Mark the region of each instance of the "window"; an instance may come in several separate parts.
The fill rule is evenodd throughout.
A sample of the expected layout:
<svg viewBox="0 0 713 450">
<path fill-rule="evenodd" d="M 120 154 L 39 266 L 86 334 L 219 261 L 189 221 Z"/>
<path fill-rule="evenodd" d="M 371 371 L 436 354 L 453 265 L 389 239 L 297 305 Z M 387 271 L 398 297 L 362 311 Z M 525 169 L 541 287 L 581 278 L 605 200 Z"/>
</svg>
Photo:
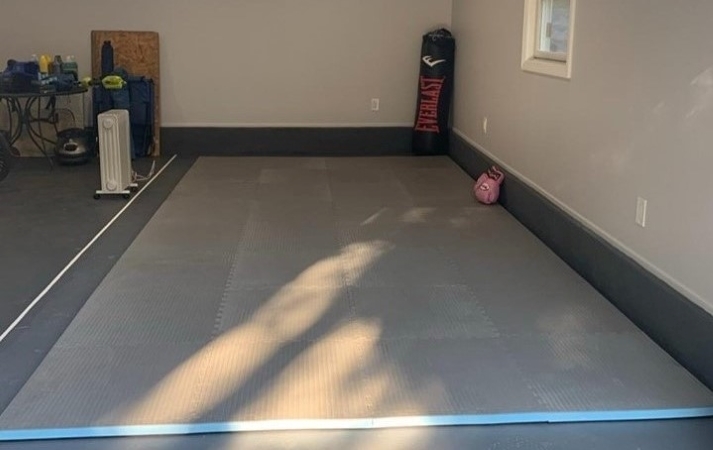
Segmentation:
<svg viewBox="0 0 713 450">
<path fill-rule="evenodd" d="M 525 15 L 523 36 L 522 70 L 571 79 L 572 57 L 572 45 L 574 30 L 575 4 L 577 0 L 525 0 Z"/>
</svg>

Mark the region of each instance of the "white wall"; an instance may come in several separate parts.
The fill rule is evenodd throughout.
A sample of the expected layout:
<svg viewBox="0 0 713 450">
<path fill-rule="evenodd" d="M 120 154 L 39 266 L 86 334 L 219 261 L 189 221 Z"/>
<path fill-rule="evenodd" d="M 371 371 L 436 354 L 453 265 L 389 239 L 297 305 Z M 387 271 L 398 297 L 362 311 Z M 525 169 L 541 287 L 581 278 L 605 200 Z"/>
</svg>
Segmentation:
<svg viewBox="0 0 713 450">
<path fill-rule="evenodd" d="M 572 78 L 568 81 L 523 72 L 520 68 L 524 0 L 454 0 L 453 27 L 459 43 L 455 113 L 455 126 L 462 135 L 529 180 L 536 187 L 699 304 L 713 312 L 713 54 L 713 3 L 709 0 L 578 0 Z M 649 200 L 648 225 L 644 230 L 634 223 L 637 195 Z M 488 135 L 482 133 L 482 117 L 489 116 Z"/>
<path fill-rule="evenodd" d="M 164 125 L 273 125 L 304 124 L 309 125 L 408 124 L 412 122 L 415 109 L 421 35 L 433 28 L 450 24 L 453 0 L 69 0 L 2 0 L 0 4 L 0 59 L 27 58 L 34 53 L 75 54 L 83 72 L 90 73 L 90 30 L 95 29 L 113 29 L 158 31 L 161 39 L 162 106 Z M 381 112 L 370 112 L 371 97 L 381 98 Z"/>
</svg>

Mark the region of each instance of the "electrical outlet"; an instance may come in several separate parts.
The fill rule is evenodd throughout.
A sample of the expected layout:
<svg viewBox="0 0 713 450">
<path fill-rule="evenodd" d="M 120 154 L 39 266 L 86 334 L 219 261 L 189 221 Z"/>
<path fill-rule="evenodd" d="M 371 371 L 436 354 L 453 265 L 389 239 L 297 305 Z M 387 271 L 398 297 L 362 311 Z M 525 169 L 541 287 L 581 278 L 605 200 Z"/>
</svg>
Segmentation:
<svg viewBox="0 0 713 450">
<path fill-rule="evenodd" d="M 639 196 L 637 200 L 636 219 L 636 223 L 642 227 L 646 227 L 647 215 L 647 208 L 648 204 L 647 200 L 640 197 Z"/>
<path fill-rule="evenodd" d="M 379 111 L 380 109 L 380 99 L 378 98 L 375 98 L 371 99 L 371 110 L 374 111 Z"/>
<path fill-rule="evenodd" d="M 482 125 L 483 133 L 486 134 L 488 133 L 488 118 L 487 116 L 483 118 Z"/>
</svg>

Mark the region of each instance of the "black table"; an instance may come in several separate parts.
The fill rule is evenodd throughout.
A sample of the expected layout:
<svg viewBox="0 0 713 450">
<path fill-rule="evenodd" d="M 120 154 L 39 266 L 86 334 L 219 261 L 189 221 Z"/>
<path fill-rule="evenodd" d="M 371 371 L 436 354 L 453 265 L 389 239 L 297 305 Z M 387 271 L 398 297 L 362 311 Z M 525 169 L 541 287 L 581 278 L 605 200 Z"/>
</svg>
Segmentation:
<svg viewBox="0 0 713 450">
<path fill-rule="evenodd" d="M 7 134 L 9 145 L 13 146 L 25 130 L 34 144 L 52 164 L 52 155 L 48 151 L 46 145 L 50 144 L 50 152 L 57 141 L 45 135 L 42 129 L 42 123 L 51 124 L 54 128 L 56 138 L 57 131 L 56 98 L 83 94 L 87 92 L 87 88 L 77 86 L 73 90 L 42 93 L 36 92 L 27 92 L 13 93 L 0 91 L 0 104 L 5 103 L 9 118 L 9 128 Z M 42 111 L 43 106 L 43 98 L 48 100 L 44 106 L 50 112 L 43 117 Z"/>
</svg>

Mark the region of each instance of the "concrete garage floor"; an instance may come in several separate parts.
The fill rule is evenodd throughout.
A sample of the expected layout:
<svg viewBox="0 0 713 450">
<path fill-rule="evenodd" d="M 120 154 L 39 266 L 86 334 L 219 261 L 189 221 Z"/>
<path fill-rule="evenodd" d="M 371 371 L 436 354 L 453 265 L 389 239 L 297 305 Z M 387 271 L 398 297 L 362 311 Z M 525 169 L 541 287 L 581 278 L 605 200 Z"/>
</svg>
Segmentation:
<svg viewBox="0 0 713 450">
<path fill-rule="evenodd" d="M 259 433 L 240 435 L 199 436 L 183 438 L 112 439 L 91 441 L 0 444 L 0 448 L 278 448 L 333 448 L 337 446 L 352 448 L 621 448 L 661 449 L 666 448 L 709 448 L 713 438 L 713 420 L 688 420 L 640 423 L 443 428 L 423 430 L 401 430 L 358 432 Z M 97 205 L 90 197 L 96 183 L 96 171 L 92 167 L 49 170 L 39 161 L 28 161 L 0 185 L 0 200 L 3 210 L 0 232 L 9 237 L 10 251 L 2 254 L 2 286 L 9 286 L 12 300 L 0 302 L 0 319 L 9 322 L 29 302 L 122 204 L 111 200 Z M 10 387 L 0 393 L 0 410 L 4 409 L 30 376 L 74 316 L 193 162 L 179 158 L 135 203 L 132 208 L 51 292 L 8 339 L 0 345 L 0 384 Z M 36 234 L 47 223 L 52 234 Z M 24 261 L 21 266 L 14 261 Z"/>
</svg>

